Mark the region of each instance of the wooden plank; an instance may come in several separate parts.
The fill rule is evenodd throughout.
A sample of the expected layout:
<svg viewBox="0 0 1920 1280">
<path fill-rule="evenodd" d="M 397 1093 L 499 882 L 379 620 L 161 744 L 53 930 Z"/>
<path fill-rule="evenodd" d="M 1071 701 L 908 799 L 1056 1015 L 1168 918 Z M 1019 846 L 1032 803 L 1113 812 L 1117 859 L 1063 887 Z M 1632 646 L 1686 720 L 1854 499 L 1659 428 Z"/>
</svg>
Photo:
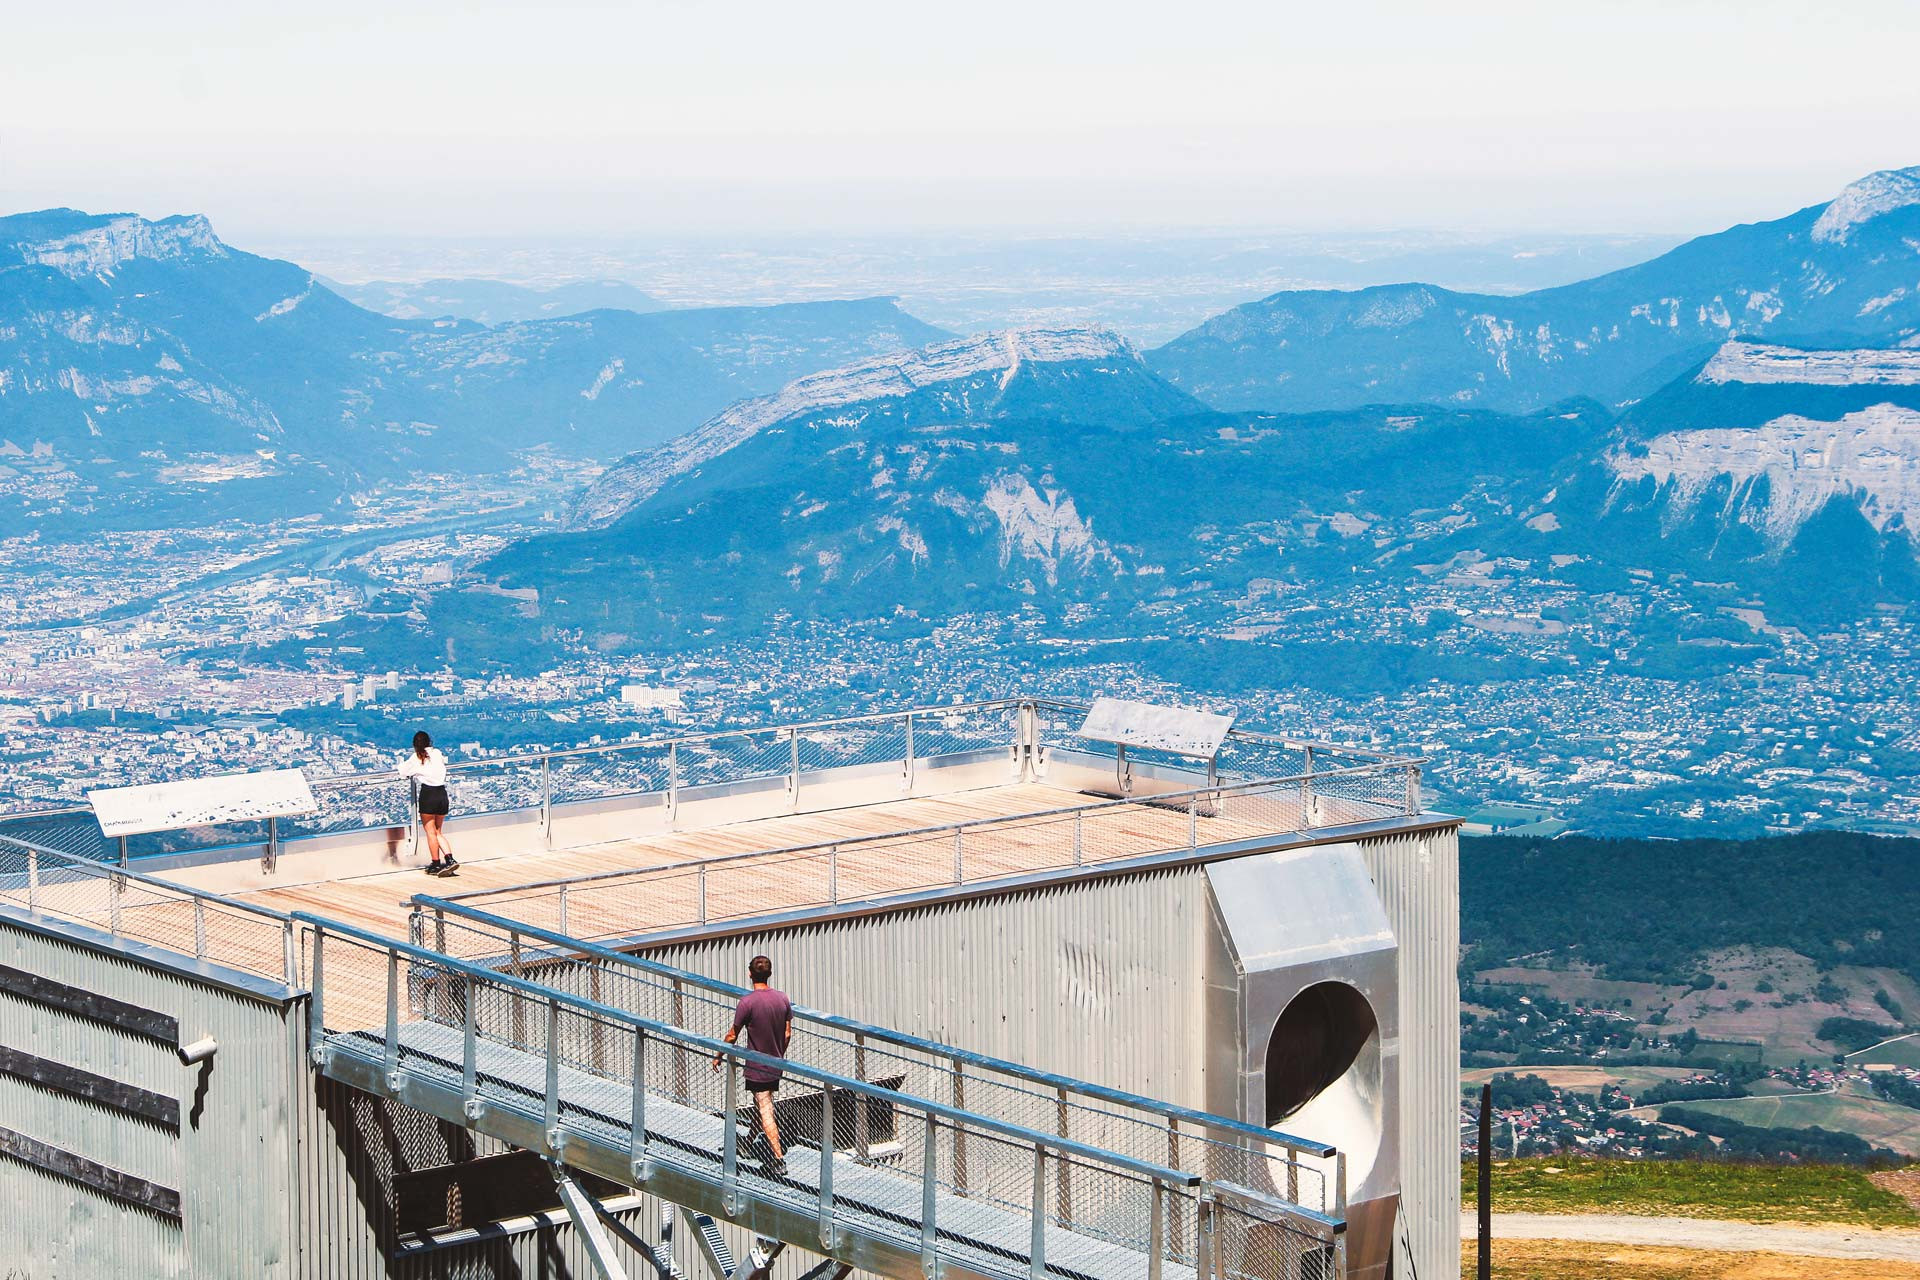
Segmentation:
<svg viewBox="0 0 1920 1280">
<path fill-rule="evenodd" d="M 0 991 L 92 1021 L 176 1047 L 179 1042 L 179 1022 L 173 1017 L 0 964 Z"/>
<path fill-rule="evenodd" d="M 181 1200 L 179 1192 L 28 1137 L 0 1126 L 0 1153 L 47 1172 L 80 1184 L 107 1196 L 177 1221 L 181 1218 Z"/>
<path fill-rule="evenodd" d="M 180 1127 L 179 1103 L 177 1099 L 94 1074 L 70 1065 L 0 1046 L 0 1072 L 34 1085 L 157 1123 L 177 1134 Z"/>
</svg>

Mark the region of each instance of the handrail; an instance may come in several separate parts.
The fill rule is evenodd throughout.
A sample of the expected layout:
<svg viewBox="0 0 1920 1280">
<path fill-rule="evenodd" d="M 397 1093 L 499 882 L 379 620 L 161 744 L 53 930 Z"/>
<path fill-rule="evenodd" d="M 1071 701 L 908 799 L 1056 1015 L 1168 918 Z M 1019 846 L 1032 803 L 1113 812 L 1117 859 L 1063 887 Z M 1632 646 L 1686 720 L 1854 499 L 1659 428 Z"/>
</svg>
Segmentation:
<svg viewBox="0 0 1920 1280">
<path fill-rule="evenodd" d="M 931 705 L 759 727 L 718 729 L 700 733 L 642 738 L 617 743 L 505 753 L 450 767 L 452 773 L 537 764 L 545 761 L 694 745 L 766 734 L 797 734 L 846 726 L 902 720 L 918 716 L 948 716 L 973 712 L 1031 707 L 1084 713 L 1090 704 L 1052 697 L 1016 697 L 940 705 Z M 1378 765 L 1409 765 L 1423 763 L 1420 759 L 1342 743 L 1272 734 L 1236 727 L 1228 730 L 1227 739 L 1266 743 L 1290 748 L 1319 750 L 1361 758 Z M 390 770 L 370 770 L 310 777 L 310 785 L 324 790 L 399 780 L 402 775 Z M 0 812 L 0 822 L 36 818 L 91 814 L 91 807 L 82 804 Z"/>
<path fill-rule="evenodd" d="M 426 966 L 513 991 L 546 1003 L 565 1005 L 602 1020 L 617 1023 L 713 1056 L 732 1058 L 745 1065 L 759 1065 L 864 1097 L 909 1101 L 914 1108 L 955 1123 L 961 1123 L 1033 1146 L 1040 1146 L 1174 1186 L 1198 1187 L 1201 1177 L 967 1111 L 745 1048 L 662 1023 L 580 996 L 381 935 L 353 925 L 304 911 L 292 913 L 291 919 L 312 929 L 316 954 L 328 935 L 346 937 L 375 950 L 406 957 Z M 324 989 L 318 980 L 314 990 L 313 1035 L 325 1040 Z"/>
<path fill-rule="evenodd" d="M 1172 806 L 1187 802 L 1256 794 L 1268 790 L 1350 776 L 1375 774 L 1385 768 L 1410 766 L 1420 761 L 1395 760 L 1244 782 L 1205 785 L 1181 791 L 1155 793 L 1146 797 L 1101 798 L 1087 803 L 1001 816 L 965 819 L 886 833 L 839 838 L 637 867 L 620 868 L 531 881 L 449 895 L 444 901 L 457 902 L 477 898 L 499 898 L 547 889 L 570 888 L 605 880 L 653 877 L 704 866 L 710 867 L 745 861 L 805 855 L 819 851 L 939 836 L 962 828 L 976 830 L 1023 824 L 1036 824 L 1077 815 L 1117 811 L 1149 801 L 1157 805 Z"/>
<path fill-rule="evenodd" d="M 1336 1147 L 1210 1113 L 1047 1072 L 796 1004 L 794 1014 L 858 1035 L 946 1059 L 1003 1072 L 1050 1089 L 1064 1087 L 1076 1093 L 1120 1105 L 1247 1136 L 1299 1154 L 1321 1159 L 1335 1155 Z M 453 900 L 419 894 L 412 898 L 417 908 L 448 912 L 498 929 L 532 938 L 725 995 L 736 999 L 748 993 L 744 987 L 470 907 Z"/>
<path fill-rule="evenodd" d="M 28 850 L 40 857 L 57 859 L 73 870 L 97 879 L 122 879 L 147 886 L 173 895 L 215 903 L 224 908 L 259 916 L 283 923 L 292 919 L 292 915 L 239 898 L 200 889 L 110 863 L 69 853 L 15 837 L 0 835 L 0 843 Z"/>
</svg>

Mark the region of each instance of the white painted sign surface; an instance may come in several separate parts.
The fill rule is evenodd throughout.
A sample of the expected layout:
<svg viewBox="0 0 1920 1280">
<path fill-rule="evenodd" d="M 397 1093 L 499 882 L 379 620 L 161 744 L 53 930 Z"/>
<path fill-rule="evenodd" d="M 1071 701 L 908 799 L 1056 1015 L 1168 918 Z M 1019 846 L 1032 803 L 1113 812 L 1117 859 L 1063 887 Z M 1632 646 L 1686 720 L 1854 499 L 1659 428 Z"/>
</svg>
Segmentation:
<svg viewBox="0 0 1920 1280">
<path fill-rule="evenodd" d="M 189 780 L 91 791 L 86 795 L 105 836 L 112 837 L 178 829 L 200 825 L 243 822 L 313 813 L 318 807 L 303 772 L 293 769 L 213 776 Z"/>
<path fill-rule="evenodd" d="M 1078 735 L 1091 740 L 1207 758 L 1214 757 L 1232 724 L 1234 716 L 1102 697 L 1094 702 Z"/>
</svg>

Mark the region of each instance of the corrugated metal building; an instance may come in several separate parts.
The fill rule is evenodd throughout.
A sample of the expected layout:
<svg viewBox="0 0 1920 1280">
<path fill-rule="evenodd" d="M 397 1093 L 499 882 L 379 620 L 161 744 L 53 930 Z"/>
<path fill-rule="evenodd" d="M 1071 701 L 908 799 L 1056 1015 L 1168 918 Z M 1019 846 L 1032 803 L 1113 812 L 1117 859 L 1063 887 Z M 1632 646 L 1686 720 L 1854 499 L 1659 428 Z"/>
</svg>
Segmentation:
<svg viewBox="0 0 1920 1280">
<path fill-rule="evenodd" d="M 756 917 L 749 913 L 624 943 L 685 969 L 734 980 L 757 951 L 777 956 L 777 981 L 804 1004 L 991 1056 L 1263 1125 L 1311 1112 L 1275 1102 L 1276 1021 L 1315 975 L 1351 983 L 1365 994 L 1359 1033 L 1310 1093 L 1347 1081 L 1375 1119 L 1354 1199 L 1398 1208 L 1404 1222 L 1353 1223 L 1415 1263 L 1421 1280 L 1457 1277 L 1458 890 L 1455 822 L 1418 811 L 1416 768 L 1394 759 L 1339 774 L 1387 791 L 1389 801 L 1353 800 L 1372 820 L 1330 821 L 1309 745 L 1303 773 L 1257 798 L 1299 794 L 1268 837 L 1209 847 L 1198 835 L 1204 808 L 1137 805 L 1140 830 L 1166 823 L 1187 842 L 1101 867 L 1101 849 L 1075 844 L 1070 865 L 971 882 L 954 838 L 953 885 Z M 0 1255 L 25 1276 L 587 1276 L 595 1271 L 563 1211 L 506 1212 L 549 1195 L 512 1193 L 533 1167 L 468 1128 L 323 1078 L 309 1060 L 308 952 L 289 919 L 286 971 L 277 946 L 208 936 L 205 912 L 264 908 L 212 891 L 143 939 L 123 929 L 118 884 L 111 910 L 66 908 L 17 862 L 0 866 L 0 1187 L 13 1211 L 0 1228 Z M 942 787 L 1002 785 L 1007 760 L 1028 786 L 1045 778 L 1071 801 L 1084 781 L 1112 775 L 1115 761 L 1036 741 L 1033 703 L 1008 704 L 1026 743 L 953 752 Z M 1318 949 L 1276 961 L 1273 941 L 1235 915 L 1223 875 L 1247 875 L 1279 904 L 1326 894 L 1365 899 L 1365 919 L 1311 940 Z M 727 785 L 708 792 L 637 790 L 632 806 L 650 822 L 706 807 L 726 822 Z M 182 857 L 177 875 L 235 882 L 256 861 L 273 876 L 273 846 Z M 659 1202 L 610 1186 L 605 1201 L 644 1241 L 661 1244 Z M 939 758 L 916 760 L 911 718 L 904 729 L 906 790 L 918 795 L 942 775 Z M 1133 773 L 1120 753 L 1123 786 L 1172 793 L 1183 776 L 1142 762 Z M 567 804 L 547 794 L 530 820 L 549 842 L 570 817 Z M 601 840 L 619 805 L 603 793 L 580 805 Z M 801 808 L 801 735 L 793 730 L 787 809 Z M 848 797 L 894 776 L 868 762 L 842 784 Z M 329 830 L 313 844 L 337 859 L 357 848 L 353 831 Z M 771 1273 L 792 1280 L 814 1259 L 790 1250 Z M 359 842 L 391 856 L 397 836 L 385 826 Z M 782 809 L 755 781 L 752 821 Z M 633 1250 L 616 1246 L 631 1275 L 651 1270 Z M 957 741 L 959 711 L 940 709 L 942 732 Z M 1128 811 L 1103 800 L 1094 818 L 1126 821 Z M 1384 1251 L 1371 1271 L 1363 1257 L 1355 1277 L 1385 1276 Z M 394 910 L 391 936 L 405 936 L 405 910 Z M 737 1255 L 751 1238 L 729 1231 Z"/>
</svg>

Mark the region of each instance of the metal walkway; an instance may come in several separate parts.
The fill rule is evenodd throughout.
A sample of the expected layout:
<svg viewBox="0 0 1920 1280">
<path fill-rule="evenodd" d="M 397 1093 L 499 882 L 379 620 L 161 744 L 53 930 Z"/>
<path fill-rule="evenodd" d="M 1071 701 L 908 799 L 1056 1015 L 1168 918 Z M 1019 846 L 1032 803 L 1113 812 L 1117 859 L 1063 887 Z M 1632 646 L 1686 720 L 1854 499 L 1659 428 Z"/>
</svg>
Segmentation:
<svg viewBox="0 0 1920 1280">
<path fill-rule="evenodd" d="M 803 1061 L 786 1060 L 778 1116 L 787 1147 L 786 1170 L 777 1173 L 760 1145 L 741 1071 L 759 1055 L 581 994 L 308 915 L 295 916 L 311 935 L 311 1049 L 317 1069 L 332 1078 L 623 1184 L 778 1242 L 881 1276 L 997 1280 L 1332 1280 L 1343 1272 L 1343 1224 L 1256 1190 L 915 1095 L 902 1075 L 854 1079 Z"/>
</svg>

